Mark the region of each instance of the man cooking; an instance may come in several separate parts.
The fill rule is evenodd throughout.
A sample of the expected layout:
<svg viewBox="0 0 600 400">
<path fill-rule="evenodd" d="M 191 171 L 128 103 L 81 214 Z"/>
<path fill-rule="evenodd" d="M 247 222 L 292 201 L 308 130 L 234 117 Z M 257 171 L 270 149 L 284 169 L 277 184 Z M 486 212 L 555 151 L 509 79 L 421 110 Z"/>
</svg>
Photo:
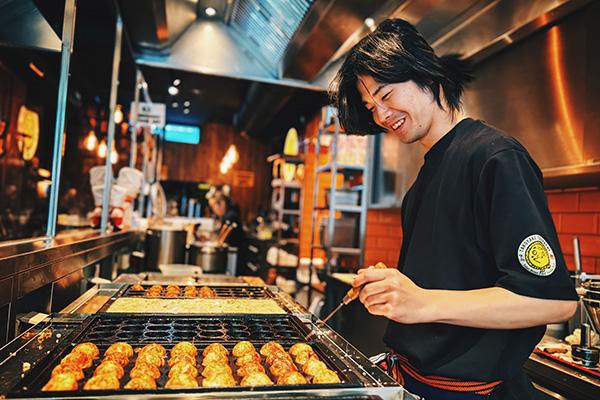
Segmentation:
<svg viewBox="0 0 600 400">
<path fill-rule="evenodd" d="M 533 388 L 522 370 L 522 365 L 545 332 L 545 324 L 565 321 L 575 313 L 577 297 L 563 258 L 543 189 L 541 172 L 525 148 L 514 139 L 481 121 L 461 115 L 461 99 L 465 85 L 471 78 L 468 64 L 455 55 L 438 57 L 412 25 L 399 19 L 385 21 L 372 33 L 361 40 L 348 54 L 334 82 L 334 99 L 345 131 L 375 134 L 382 132 L 398 136 L 403 143 L 419 142 L 427 150 L 422 168 L 402 204 L 403 240 L 397 269 L 362 269 L 353 286 L 364 285 L 359 298 L 370 313 L 390 319 L 383 341 L 392 349 L 381 365 L 410 391 L 429 399 L 527 399 L 535 397 Z"/>
</svg>

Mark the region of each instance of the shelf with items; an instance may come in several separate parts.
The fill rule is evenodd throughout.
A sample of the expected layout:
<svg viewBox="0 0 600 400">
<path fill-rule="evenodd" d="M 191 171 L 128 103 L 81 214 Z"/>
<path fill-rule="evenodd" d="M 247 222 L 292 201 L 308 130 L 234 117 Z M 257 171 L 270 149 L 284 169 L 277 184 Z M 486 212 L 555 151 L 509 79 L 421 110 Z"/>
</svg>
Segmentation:
<svg viewBox="0 0 600 400">
<path fill-rule="evenodd" d="M 322 111 L 322 116 L 315 143 L 315 154 L 320 156 L 322 143 L 328 143 L 328 159 L 324 164 L 318 165 L 319 156 L 315 168 L 312 216 L 311 255 L 309 268 L 311 278 L 314 267 L 312 263 L 316 249 L 320 249 L 325 251 L 325 268 L 327 273 L 332 272 L 340 262 L 340 258 L 347 257 L 354 260 L 351 264 L 357 266 L 362 265 L 364 256 L 364 245 L 369 187 L 369 163 L 372 141 L 371 137 L 355 136 L 342 133 L 335 108 L 326 106 Z M 320 184 L 320 178 L 328 173 L 329 184 L 324 187 Z M 308 303 L 310 303 L 313 288 L 310 280 L 309 285 Z M 325 135 L 327 140 L 322 140 Z"/>
</svg>

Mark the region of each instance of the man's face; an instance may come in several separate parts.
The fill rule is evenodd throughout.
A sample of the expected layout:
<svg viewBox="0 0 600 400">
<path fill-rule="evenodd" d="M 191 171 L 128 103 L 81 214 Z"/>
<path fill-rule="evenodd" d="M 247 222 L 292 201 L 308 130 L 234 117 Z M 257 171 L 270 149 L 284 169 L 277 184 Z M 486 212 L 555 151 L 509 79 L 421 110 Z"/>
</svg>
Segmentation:
<svg viewBox="0 0 600 400">
<path fill-rule="evenodd" d="M 375 81 L 371 76 L 362 75 L 357 82 L 357 86 L 365 107 L 372 113 L 373 120 L 387 132 L 397 135 L 402 142 L 407 144 L 419 141 L 427 135 L 432 124 L 433 112 L 437 104 L 432 94 L 416 85 L 413 81 L 409 81 L 397 83 L 383 83 Z"/>
<path fill-rule="evenodd" d="M 222 217 L 224 216 L 226 211 L 225 202 L 221 200 L 215 198 L 211 198 L 208 202 L 214 214 L 218 216 L 218 217 Z"/>
</svg>

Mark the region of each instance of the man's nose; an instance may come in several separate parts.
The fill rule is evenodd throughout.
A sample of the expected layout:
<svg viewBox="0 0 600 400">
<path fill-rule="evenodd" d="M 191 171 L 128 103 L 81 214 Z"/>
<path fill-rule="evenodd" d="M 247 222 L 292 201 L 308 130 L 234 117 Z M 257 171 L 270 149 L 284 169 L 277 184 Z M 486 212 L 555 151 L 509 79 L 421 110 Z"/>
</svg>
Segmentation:
<svg viewBox="0 0 600 400">
<path fill-rule="evenodd" d="M 380 122 L 383 123 L 390 117 L 391 113 L 390 109 L 386 106 L 382 104 L 375 104 L 377 116 Z"/>
</svg>

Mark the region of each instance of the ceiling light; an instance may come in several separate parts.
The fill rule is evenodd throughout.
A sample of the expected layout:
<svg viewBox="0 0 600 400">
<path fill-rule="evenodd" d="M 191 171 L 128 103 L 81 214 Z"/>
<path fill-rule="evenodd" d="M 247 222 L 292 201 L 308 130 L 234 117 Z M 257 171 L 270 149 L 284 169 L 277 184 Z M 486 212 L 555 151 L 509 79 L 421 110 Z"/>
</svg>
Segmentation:
<svg viewBox="0 0 600 400">
<path fill-rule="evenodd" d="M 90 130 L 88 134 L 84 140 L 84 147 L 89 151 L 93 151 L 96 147 L 98 143 L 98 141 L 93 130 Z"/>
<path fill-rule="evenodd" d="M 114 114 L 114 123 L 119 124 L 123 121 L 124 113 L 123 115 L 122 106 L 118 104 L 117 103 L 116 108 Z"/>
<path fill-rule="evenodd" d="M 107 150 L 107 145 L 105 140 L 102 140 L 100 143 L 99 147 L 98 145 L 97 153 L 98 157 L 103 158 L 107 157 L 106 156 Z"/>
<path fill-rule="evenodd" d="M 181 82 L 181 80 L 180 79 L 176 79 L 173 81 L 173 85 L 176 86 L 178 86 Z"/>
<path fill-rule="evenodd" d="M 189 101 L 185 101 L 184 104 L 185 107 L 189 107 L 190 106 L 190 102 Z"/>
<path fill-rule="evenodd" d="M 214 16 L 216 14 L 216 10 L 212 7 L 207 7 L 205 10 L 206 15 L 210 17 Z"/>
<path fill-rule="evenodd" d="M 168 89 L 168 93 L 173 96 L 177 95 L 179 93 L 179 89 L 178 88 L 174 86 L 170 86 Z"/>
<path fill-rule="evenodd" d="M 178 108 L 178 106 L 179 106 L 177 102 L 173 102 L 172 104 L 172 108 Z"/>
<path fill-rule="evenodd" d="M 189 114 L 190 112 L 190 110 L 186 108 L 186 109 L 183 110 L 184 114 Z"/>
</svg>

